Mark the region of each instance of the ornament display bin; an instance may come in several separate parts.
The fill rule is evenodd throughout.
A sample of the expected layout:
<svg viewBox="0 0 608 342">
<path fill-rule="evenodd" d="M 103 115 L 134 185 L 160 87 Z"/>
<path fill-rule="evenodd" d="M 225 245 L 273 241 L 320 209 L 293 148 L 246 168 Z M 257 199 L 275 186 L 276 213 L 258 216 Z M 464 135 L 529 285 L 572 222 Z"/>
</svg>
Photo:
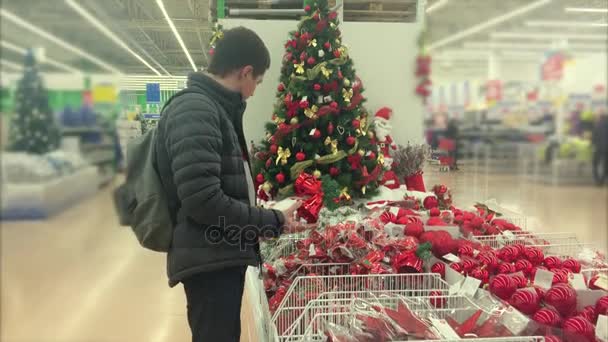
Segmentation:
<svg viewBox="0 0 608 342">
<path fill-rule="evenodd" d="M 386 294 L 395 294 L 414 297 L 428 295 L 433 291 L 448 291 L 448 284 L 437 274 L 375 274 L 371 275 L 341 275 L 319 276 L 304 276 L 296 277 L 287 292 L 283 300 L 274 314 L 272 320 L 277 330 L 279 342 L 292 341 L 289 337 L 294 334 L 301 333 L 309 323 L 308 318 L 303 316 L 307 305 L 313 300 L 322 300 L 349 299 L 358 297 L 365 293 Z"/>
<path fill-rule="evenodd" d="M 98 168 L 90 166 L 78 170 L 71 174 L 65 175 L 59 178 L 47 182 L 36 184 L 22 184 L 2 183 L 2 195 L 1 220 L 44 219 L 54 215 L 80 202 L 84 199 L 93 195 L 98 191 Z"/>
<path fill-rule="evenodd" d="M 536 233 L 524 231 L 519 232 L 515 232 L 510 235 L 477 236 L 472 239 L 495 249 L 510 245 L 521 244 L 530 246 L 535 245 L 556 245 L 581 244 L 573 233 L 560 232 L 554 233 Z"/>
<path fill-rule="evenodd" d="M 302 313 L 290 328 L 292 328 L 279 340 L 283 342 L 312 341 L 316 342 L 326 341 L 325 328 L 328 323 L 342 326 L 346 326 L 358 313 L 374 312 L 370 305 L 380 305 L 387 308 L 396 309 L 398 301 L 403 300 L 414 314 L 421 316 L 429 315 L 437 319 L 444 319 L 449 316 L 460 322 L 464 321 L 476 311 L 481 309 L 470 299 L 460 295 L 404 297 L 399 291 L 368 291 L 359 293 L 355 296 L 344 292 L 328 292 L 307 304 Z M 506 338 L 484 338 L 458 339 L 458 341 L 495 342 L 505 341 L 522 342 L 539 342 L 545 339 L 541 337 L 510 337 Z M 441 300 L 443 304 L 441 308 L 437 308 L 431 305 L 431 300 Z M 434 340 L 446 342 L 453 340 L 447 339 Z M 486 316 L 491 315 L 483 310 Z"/>
</svg>

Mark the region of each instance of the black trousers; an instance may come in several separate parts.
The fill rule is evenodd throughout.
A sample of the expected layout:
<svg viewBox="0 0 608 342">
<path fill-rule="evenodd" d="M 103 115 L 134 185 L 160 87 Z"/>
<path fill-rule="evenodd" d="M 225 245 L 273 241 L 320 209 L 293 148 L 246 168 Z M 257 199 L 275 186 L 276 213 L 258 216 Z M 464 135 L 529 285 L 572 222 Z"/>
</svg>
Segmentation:
<svg viewBox="0 0 608 342">
<path fill-rule="evenodd" d="M 595 180 L 598 185 L 603 185 L 608 178 L 608 151 L 599 151 L 594 151 L 592 164 L 593 170 L 593 175 Z"/>
<path fill-rule="evenodd" d="M 240 316 L 242 298 L 244 287 L 246 267 L 242 266 L 198 274 L 182 281 L 186 293 L 188 321 L 191 329 L 193 342 L 240 342 L 241 325 Z"/>
</svg>

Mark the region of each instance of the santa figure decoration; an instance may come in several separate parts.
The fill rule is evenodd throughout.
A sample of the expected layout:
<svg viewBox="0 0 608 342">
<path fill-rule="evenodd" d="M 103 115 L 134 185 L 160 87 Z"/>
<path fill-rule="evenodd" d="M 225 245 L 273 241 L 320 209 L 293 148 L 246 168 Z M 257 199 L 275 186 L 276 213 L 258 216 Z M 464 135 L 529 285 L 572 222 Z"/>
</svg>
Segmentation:
<svg viewBox="0 0 608 342">
<path fill-rule="evenodd" d="M 392 137 L 390 134 L 392 130 L 392 126 L 390 122 L 390 119 L 392 115 L 392 108 L 384 107 L 376 112 L 374 120 L 374 129 L 376 137 L 376 144 L 378 145 L 380 153 L 383 153 L 384 159 L 384 165 L 386 169 L 390 169 L 392 165 L 392 159 L 390 150 L 396 150 L 397 146 L 393 141 Z"/>
</svg>

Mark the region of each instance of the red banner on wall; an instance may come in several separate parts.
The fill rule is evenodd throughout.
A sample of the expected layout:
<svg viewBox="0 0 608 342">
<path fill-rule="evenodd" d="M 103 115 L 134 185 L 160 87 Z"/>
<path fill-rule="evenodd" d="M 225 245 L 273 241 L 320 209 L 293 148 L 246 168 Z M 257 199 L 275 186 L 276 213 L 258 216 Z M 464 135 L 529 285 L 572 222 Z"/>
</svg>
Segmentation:
<svg viewBox="0 0 608 342">
<path fill-rule="evenodd" d="M 547 60 L 543 63 L 541 68 L 542 80 L 547 81 L 554 80 L 554 81 L 563 79 L 563 75 L 565 56 L 561 53 L 554 53 L 547 58 Z"/>
</svg>

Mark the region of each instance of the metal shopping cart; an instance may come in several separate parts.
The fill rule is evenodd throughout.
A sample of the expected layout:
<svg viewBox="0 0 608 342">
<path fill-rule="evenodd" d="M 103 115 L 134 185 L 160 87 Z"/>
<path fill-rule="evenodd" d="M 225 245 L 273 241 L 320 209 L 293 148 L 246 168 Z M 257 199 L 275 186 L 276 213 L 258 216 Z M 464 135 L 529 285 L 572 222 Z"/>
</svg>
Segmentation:
<svg viewBox="0 0 608 342">
<path fill-rule="evenodd" d="M 455 160 L 456 156 L 455 154 L 456 148 L 456 144 L 455 140 L 446 138 L 439 138 L 438 143 L 438 147 L 437 152 L 440 165 L 440 171 L 450 171 L 455 165 Z"/>
</svg>

